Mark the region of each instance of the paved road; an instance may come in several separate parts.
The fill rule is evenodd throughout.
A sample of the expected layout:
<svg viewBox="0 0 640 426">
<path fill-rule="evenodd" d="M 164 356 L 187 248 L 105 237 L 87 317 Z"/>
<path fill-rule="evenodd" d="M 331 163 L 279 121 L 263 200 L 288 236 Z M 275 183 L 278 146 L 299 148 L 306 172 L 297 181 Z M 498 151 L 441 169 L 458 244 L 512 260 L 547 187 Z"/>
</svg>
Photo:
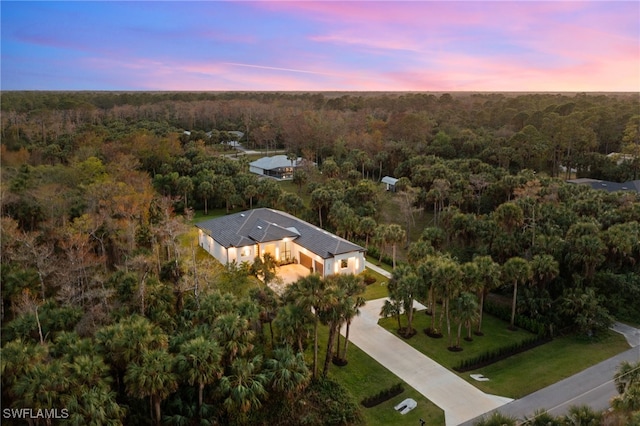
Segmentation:
<svg viewBox="0 0 640 426">
<path fill-rule="evenodd" d="M 610 399 L 617 394 L 613 381 L 613 377 L 619 365 L 623 361 L 636 362 L 640 361 L 640 342 L 636 339 L 640 334 L 638 330 L 617 323 L 613 328 L 617 332 L 625 331 L 625 336 L 630 344 L 635 347 L 591 367 L 577 374 L 503 406 L 496 410 L 500 412 L 520 419 L 531 418 L 536 410 L 544 409 L 554 416 L 566 414 L 569 408 L 574 405 L 587 405 L 597 410 L 602 410 L 608 408 Z M 463 423 L 465 426 L 474 424 L 479 418 Z"/>
<path fill-rule="evenodd" d="M 431 401 L 445 412 L 445 421 L 447 426 L 454 426 L 492 410 L 512 400 L 510 399 L 486 394 L 461 378 L 432 360 L 377 324 L 379 313 L 385 299 L 367 301 L 360 314 L 353 322 L 350 329 L 350 341 Z M 418 305 L 416 309 L 424 309 L 424 306 Z"/>
</svg>

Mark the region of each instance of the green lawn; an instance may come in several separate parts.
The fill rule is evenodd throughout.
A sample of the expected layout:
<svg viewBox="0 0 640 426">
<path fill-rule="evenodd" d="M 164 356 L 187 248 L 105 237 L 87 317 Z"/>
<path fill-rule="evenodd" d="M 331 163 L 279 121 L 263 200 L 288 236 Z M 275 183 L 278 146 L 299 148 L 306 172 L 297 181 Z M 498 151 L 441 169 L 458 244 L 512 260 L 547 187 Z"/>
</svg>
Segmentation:
<svg viewBox="0 0 640 426">
<path fill-rule="evenodd" d="M 607 332 L 596 342 L 573 336 L 557 338 L 541 346 L 477 370 L 457 374 L 478 388 L 488 393 L 517 399 L 581 371 L 629 348 L 623 336 L 612 332 Z M 524 330 L 512 331 L 507 329 L 508 324 L 486 313 L 483 318 L 483 337 L 473 336 L 473 342 L 461 341 L 462 352 L 451 352 L 447 350 L 448 340 L 445 327 L 444 338 L 434 339 L 425 335 L 422 330 L 432 323 L 422 310 L 415 314 L 414 326 L 419 332 L 415 337 L 404 341 L 445 367 L 451 370 L 463 359 L 471 358 L 479 354 L 529 338 L 534 335 Z M 395 318 L 380 319 L 380 325 L 397 335 L 397 322 Z M 491 380 L 487 382 L 479 382 L 470 378 L 471 373 L 480 373 Z M 403 326 L 407 324 L 404 315 L 401 319 Z M 457 330 L 452 327 L 452 333 L 456 334 Z"/>
<path fill-rule="evenodd" d="M 425 420 L 427 425 L 444 425 L 444 412 L 411 387 L 405 383 L 403 393 L 377 406 L 370 408 L 361 407 L 367 425 L 420 425 L 419 418 Z M 350 344 L 348 357 L 350 362 L 344 367 L 331 366 L 330 376 L 348 389 L 358 403 L 366 397 L 371 396 L 402 381 L 397 377 L 354 345 Z M 412 398 L 418 402 L 417 407 L 406 415 L 401 415 L 392 408 L 406 398 Z"/>
<path fill-rule="evenodd" d="M 385 277 L 378 273 L 370 269 L 366 269 L 366 273 L 376 278 L 376 282 L 373 283 L 367 286 L 363 295 L 366 300 L 373 300 L 383 298 L 388 296 L 388 289 L 387 284 L 389 280 Z"/>
<path fill-rule="evenodd" d="M 431 316 L 426 315 L 424 310 L 414 313 L 413 327 L 419 332 L 413 337 L 405 341 L 410 345 L 445 367 L 451 370 L 462 360 L 472 358 L 482 353 L 531 338 L 535 335 L 524 330 L 511 331 L 507 328 L 508 324 L 486 313 L 483 317 L 483 328 L 484 336 L 473 336 L 473 341 L 467 342 L 462 338 L 460 343 L 464 351 L 458 352 L 452 352 L 448 350 L 448 338 L 446 330 L 446 320 L 443 320 L 443 338 L 431 338 L 422 331 L 431 326 Z M 379 324 L 391 332 L 397 335 L 397 321 L 395 317 L 381 319 Z M 454 341 L 457 333 L 457 326 L 452 324 L 451 330 Z M 402 325 L 406 327 L 406 319 L 404 315 L 400 317 Z M 462 337 L 466 335 L 466 330 L 463 326 Z M 439 318 L 439 312 L 437 312 L 436 322 Z"/>
<path fill-rule="evenodd" d="M 372 358 L 350 342 L 348 350 L 348 364 L 342 368 L 331 364 L 328 376 L 343 385 L 350 393 L 356 403 L 360 406 L 367 426 L 399 425 L 420 425 L 419 418 L 425 420 L 427 426 L 441 426 L 445 424 L 443 411 Z M 398 396 L 375 407 L 367 408 L 360 405 L 360 400 L 386 389 L 399 382 L 403 382 L 404 392 Z M 319 360 L 318 373 L 321 374 L 326 350 L 327 329 L 323 325 L 319 329 Z M 418 403 L 417 407 L 406 415 L 401 415 L 392 408 L 406 398 L 413 398 Z M 312 343 L 307 349 L 305 355 L 310 366 L 313 358 L 313 348 Z M 345 339 L 341 336 L 341 346 Z"/>
<path fill-rule="evenodd" d="M 592 342 L 573 336 L 558 338 L 546 344 L 473 372 L 482 374 L 491 379 L 487 382 L 474 382 L 476 386 L 487 393 L 496 394 L 513 398 L 520 398 L 572 375 L 630 348 L 622 335 L 612 332 L 608 332 L 600 340 Z"/>
</svg>

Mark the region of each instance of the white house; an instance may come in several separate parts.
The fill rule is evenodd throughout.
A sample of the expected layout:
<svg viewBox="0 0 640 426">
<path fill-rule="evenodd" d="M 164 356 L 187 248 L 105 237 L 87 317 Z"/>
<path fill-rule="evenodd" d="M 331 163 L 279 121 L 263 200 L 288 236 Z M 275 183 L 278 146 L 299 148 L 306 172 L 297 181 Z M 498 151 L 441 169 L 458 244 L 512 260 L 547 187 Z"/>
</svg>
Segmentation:
<svg viewBox="0 0 640 426">
<path fill-rule="evenodd" d="M 293 174 L 296 168 L 300 167 L 302 164 L 302 158 L 298 158 L 292 162 L 286 155 L 277 155 L 270 157 L 264 157 L 250 163 L 249 166 L 249 172 L 257 174 L 267 176 L 282 180 L 288 180 L 293 178 Z"/>
<path fill-rule="evenodd" d="M 262 256 L 268 252 L 278 261 L 286 263 L 292 262 L 300 264 L 324 277 L 335 274 L 360 273 L 365 269 L 364 248 L 299 219 L 285 212 L 266 208 L 260 208 L 208 220 L 195 224 L 199 231 L 199 245 L 223 264 L 232 263 L 253 262 L 256 256 Z"/>
</svg>

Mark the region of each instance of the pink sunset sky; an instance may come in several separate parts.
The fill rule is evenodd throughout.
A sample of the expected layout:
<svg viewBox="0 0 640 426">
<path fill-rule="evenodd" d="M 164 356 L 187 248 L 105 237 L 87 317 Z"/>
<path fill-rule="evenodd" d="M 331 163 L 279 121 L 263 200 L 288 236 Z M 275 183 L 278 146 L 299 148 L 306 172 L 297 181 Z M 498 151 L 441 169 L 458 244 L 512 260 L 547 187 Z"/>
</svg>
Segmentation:
<svg viewBox="0 0 640 426">
<path fill-rule="evenodd" d="M 640 1 L 404 1 L 291 1 L 105 2 L 95 1 L 54 2 L 0 2 L 2 23 L 1 90 L 138 90 L 345 91 L 505 91 L 640 92 Z"/>
</svg>

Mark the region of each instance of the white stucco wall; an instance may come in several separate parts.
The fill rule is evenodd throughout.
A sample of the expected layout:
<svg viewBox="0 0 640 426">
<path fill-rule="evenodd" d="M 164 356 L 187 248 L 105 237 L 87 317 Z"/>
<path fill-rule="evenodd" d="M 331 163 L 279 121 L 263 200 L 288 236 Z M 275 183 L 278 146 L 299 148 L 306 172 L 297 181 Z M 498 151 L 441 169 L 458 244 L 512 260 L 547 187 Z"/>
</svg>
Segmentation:
<svg viewBox="0 0 640 426">
<path fill-rule="evenodd" d="M 349 273 L 357 275 L 363 271 L 365 267 L 365 260 L 363 252 L 351 252 L 335 256 L 333 260 L 332 270 L 331 273 L 338 274 L 349 274 Z M 347 261 L 347 267 L 345 268 L 342 267 L 342 263 L 343 259 Z"/>
</svg>

